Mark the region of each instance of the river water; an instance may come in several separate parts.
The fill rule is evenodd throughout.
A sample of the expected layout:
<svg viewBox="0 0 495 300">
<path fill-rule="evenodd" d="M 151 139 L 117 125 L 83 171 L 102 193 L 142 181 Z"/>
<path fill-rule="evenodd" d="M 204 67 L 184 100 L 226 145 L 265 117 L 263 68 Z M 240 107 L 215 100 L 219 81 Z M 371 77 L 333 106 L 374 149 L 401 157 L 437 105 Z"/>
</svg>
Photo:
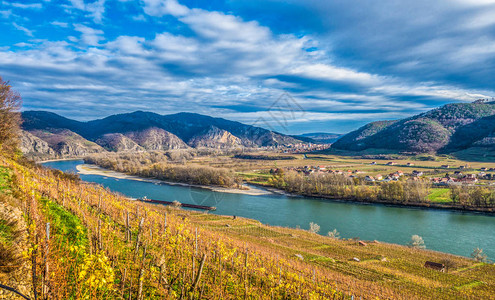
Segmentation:
<svg viewBox="0 0 495 300">
<path fill-rule="evenodd" d="M 214 206 L 218 209 L 212 213 L 224 215 L 235 215 L 258 220 L 266 224 L 308 229 L 311 221 L 321 226 L 320 235 L 337 228 L 343 238 L 359 237 L 364 240 L 375 240 L 399 244 L 407 244 L 415 233 L 424 239 L 426 247 L 430 249 L 469 257 L 474 248 L 481 247 L 491 260 L 495 260 L 495 217 L 479 213 L 444 210 L 411 208 L 343 202 L 303 197 L 292 197 L 275 194 L 254 196 L 234 193 L 216 192 L 206 189 L 175 185 L 160 184 L 126 179 L 119 179 L 97 175 L 81 175 L 81 179 L 90 182 L 95 182 L 127 196 L 137 198 L 145 196 L 150 199 L 173 201 L 174 200 L 185 203 Z M 77 173 L 76 166 L 83 163 L 80 159 L 71 161 L 59 161 L 44 163 L 45 166 L 65 171 Z"/>
</svg>

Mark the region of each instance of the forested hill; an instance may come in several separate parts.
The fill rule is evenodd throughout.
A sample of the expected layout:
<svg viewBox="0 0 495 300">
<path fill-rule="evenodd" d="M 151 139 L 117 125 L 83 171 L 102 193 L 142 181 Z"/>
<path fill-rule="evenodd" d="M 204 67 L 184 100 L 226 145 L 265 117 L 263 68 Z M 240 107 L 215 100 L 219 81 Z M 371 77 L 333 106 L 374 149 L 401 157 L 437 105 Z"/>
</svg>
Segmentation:
<svg viewBox="0 0 495 300">
<path fill-rule="evenodd" d="M 402 152 L 423 153 L 431 152 L 448 153 L 474 147 L 495 147 L 495 102 L 487 102 L 477 101 L 473 103 L 460 103 L 448 104 L 436 109 L 405 119 L 394 121 L 383 121 L 370 123 L 346 135 L 333 144 L 333 148 L 345 150 L 358 151 L 372 149 L 397 150 Z"/>
</svg>

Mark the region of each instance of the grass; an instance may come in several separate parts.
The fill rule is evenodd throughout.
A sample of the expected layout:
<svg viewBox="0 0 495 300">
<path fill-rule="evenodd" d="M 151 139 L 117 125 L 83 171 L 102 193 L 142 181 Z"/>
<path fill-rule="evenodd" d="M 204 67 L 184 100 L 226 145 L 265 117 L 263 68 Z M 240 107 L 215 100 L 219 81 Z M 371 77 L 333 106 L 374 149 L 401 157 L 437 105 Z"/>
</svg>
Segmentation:
<svg viewBox="0 0 495 300">
<path fill-rule="evenodd" d="M 10 188 L 11 176 L 11 172 L 8 168 L 0 166 L 0 192 L 5 192 Z"/>
<path fill-rule="evenodd" d="M 51 224 L 52 235 L 59 240 L 58 242 L 63 244 L 65 241 L 67 247 L 73 246 L 84 247 L 88 246 L 87 230 L 79 218 L 65 209 L 64 207 L 46 198 L 44 198 L 40 201 Z"/>
<path fill-rule="evenodd" d="M 461 160 L 475 162 L 490 163 L 495 161 L 495 152 L 493 148 L 475 147 L 473 147 L 468 149 L 456 152 L 452 154 L 456 158 Z"/>
<path fill-rule="evenodd" d="M 446 188 L 433 188 L 430 193 L 428 197 L 428 198 L 431 202 L 438 203 L 451 203 L 452 201 L 450 195 L 450 189 Z"/>
<path fill-rule="evenodd" d="M 0 244 L 4 244 L 9 245 L 13 242 L 15 234 L 15 223 L 9 222 L 8 220 L 0 219 Z"/>
</svg>

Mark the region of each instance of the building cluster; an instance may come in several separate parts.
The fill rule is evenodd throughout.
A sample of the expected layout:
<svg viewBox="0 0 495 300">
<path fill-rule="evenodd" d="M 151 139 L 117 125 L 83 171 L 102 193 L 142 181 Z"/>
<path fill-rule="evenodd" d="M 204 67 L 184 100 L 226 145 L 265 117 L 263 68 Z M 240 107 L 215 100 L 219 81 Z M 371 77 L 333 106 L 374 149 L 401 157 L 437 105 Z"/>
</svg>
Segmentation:
<svg viewBox="0 0 495 300">
<path fill-rule="evenodd" d="M 313 173 L 325 173 L 341 175 L 354 176 L 354 178 L 356 174 L 361 174 L 365 172 L 358 170 L 342 170 L 330 169 L 325 166 L 312 166 L 306 165 L 308 166 L 298 167 L 290 167 L 286 168 L 287 170 L 305 174 L 305 175 L 309 175 Z"/>
<path fill-rule="evenodd" d="M 285 146 L 280 149 L 282 153 L 303 153 L 328 149 L 330 146 L 330 144 L 324 144 L 304 143 L 298 143 L 296 144 L 292 144 Z"/>
<path fill-rule="evenodd" d="M 462 184 L 474 184 L 482 180 L 495 180 L 495 174 L 480 172 L 477 174 L 464 174 L 460 171 L 454 171 L 453 175 L 447 174 L 443 177 L 435 177 L 430 179 L 431 182 L 438 185 Z"/>
<path fill-rule="evenodd" d="M 358 176 L 366 172 L 359 170 L 345 170 L 331 169 L 325 166 L 308 166 L 292 167 L 288 167 L 284 170 L 299 172 L 305 175 L 323 173 L 341 175 L 351 178 L 361 178 L 368 182 L 383 182 L 398 181 L 402 178 L 407 178 L 407 180 L 418 180 L 425 175 L 423 171 L 419 170 L 415 170 L 407 174 L 399 170 L 386 175 L 377 174 L 377 175 Z M 477 174 L 464 174 L 462 171 L 458 170 L 451 174 L 447 174 L 443 177 L 435 177 L 429 178 L 430 182 L 436 185 L 465 184 L 474 184 L 482 180 L 495 180 L 495 174 L 489 173 L 482 171 Z M 482 168 L 482 170 L 490 171 L 492 169 Z M 275 170 L 276 173 L 279 170 Z"/>
<path fill-rule="evenodd" d="M 363 179 L 368 182 L 376 182 L 378 181 L 383 182 L 396 181 L 400 180 L 401 177 L 405 176 L 404 172 L 400 171 L 396 171 L 385 176 L 383 176 L 380 174 L 375 175 L 375 176 L 368 175 Z M 410 178 L 416 178 L 414 176 Z"/>
</svg>

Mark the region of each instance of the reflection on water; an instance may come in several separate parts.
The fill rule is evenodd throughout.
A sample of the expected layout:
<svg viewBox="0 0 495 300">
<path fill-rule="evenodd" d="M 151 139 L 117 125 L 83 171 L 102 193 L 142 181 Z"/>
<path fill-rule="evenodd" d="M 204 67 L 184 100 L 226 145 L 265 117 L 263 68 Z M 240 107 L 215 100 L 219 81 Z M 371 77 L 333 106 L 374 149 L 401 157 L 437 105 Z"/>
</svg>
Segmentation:
<svg viewBox="0 0 495 300">
<path fill-rule="evenodd" d="M 214 192 L 209 190 L 176 185 L 159 184 L 123 179 L 119 179 L 96 175 L 80 175 L 83 180 L 97 183 L 128 196 L 136 198 L 146 196 L 151 199 L 172 201 L 176 200 L 183 203 L 197 204 L 217 207 L 216 214 L 233 215 L 256 219 L 266 224 L 295 227 L 308 228 L 311 221 L 321 225 L 321 235 L 336 228 L 344 238 L 357 237 L 367 240 L 376 240 L 405 245 L 415 233 L 422 236 L 427 248 L 450 253 L 467 256 L 477 247 L 482 248 L 491 259 L 495 259 L 495 218 L 487 215 L 444 210 L 408 208 L 333 201 L 302 197 L 290 197 L 283 195 L 267 195 L 255 196 L 240 194 Z M 83 161 L 61 161 L 46 163 L 45 165 L 65 171 L 77 172 L 76 166 Z"/>
</svg>

